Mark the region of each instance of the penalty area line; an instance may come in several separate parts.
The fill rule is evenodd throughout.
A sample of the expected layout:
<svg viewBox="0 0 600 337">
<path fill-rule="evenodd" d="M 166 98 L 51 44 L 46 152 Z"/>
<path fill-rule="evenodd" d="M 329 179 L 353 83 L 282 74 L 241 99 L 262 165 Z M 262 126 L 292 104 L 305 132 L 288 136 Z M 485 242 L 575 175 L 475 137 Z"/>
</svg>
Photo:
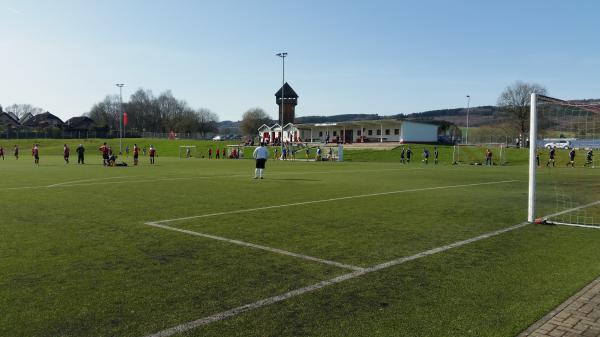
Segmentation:
<svg viewBox="0 0 600 337">
<path fill-rule="evenodd" d="M 256 244 L 227 238 L 219 236 L 171 227 L 151 222 L 146 223 L 146 225 L 154 227 L 187 234 L 206 238 L 229 243 L 279 254 L 293 257 L 329 265 L 345 269 L 357 271 L 363 270 L 363 268 L 334 261 L 322 259 L 302 254 L 291 252 L 276 248 Z"/>
<path fill-rule="evenodd" d="M 244 305 L 192 321 L 188 322 L 145 336 L 146 337 L 168 337 L 191 330 L 247 312 L 256 309 L 280 302 L 298 296 L 308 293 L 349 280 L 371 273 L 402 264 L 428 256 L 440 253 L 472 243 L 478 241 L 492 237 L 527 226 L 530 222 L 523 222 L 523 223 L 487 233 L 465 240 L 459 241 L 443 246 L 435 248 L 412 255 L 413 256 L 404 257 L 379 264 L 326 280 L 304 287 L 299 288 L 282 294 L 262 299 L 255 302 Z"/>
</svg>

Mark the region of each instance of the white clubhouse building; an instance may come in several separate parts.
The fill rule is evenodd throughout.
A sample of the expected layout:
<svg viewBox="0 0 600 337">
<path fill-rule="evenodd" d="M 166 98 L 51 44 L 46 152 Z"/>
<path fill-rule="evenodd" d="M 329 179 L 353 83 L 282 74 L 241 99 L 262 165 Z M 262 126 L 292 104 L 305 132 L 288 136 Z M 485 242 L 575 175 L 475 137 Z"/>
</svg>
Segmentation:
<svg viewBox="0 0 600 337">
<path fill-rule="evenodd" d="M 331 142 L 336 143 L 389 142 L 433 143 L 438 141 L 438 125 L 426 123 L 407 121 L 392 119 L 383 119 L 379 120 L 353 121 L 331 123 L 297 124 L 287 123 L 283 128 L 283 142 Z M 266 125 L 262 125 L 258 130 L 258 136 L 262 142 L 272 143 L 278 141 L 281 136 L 282 128 L 278 123 L 270 127 Z"/>
</svg>

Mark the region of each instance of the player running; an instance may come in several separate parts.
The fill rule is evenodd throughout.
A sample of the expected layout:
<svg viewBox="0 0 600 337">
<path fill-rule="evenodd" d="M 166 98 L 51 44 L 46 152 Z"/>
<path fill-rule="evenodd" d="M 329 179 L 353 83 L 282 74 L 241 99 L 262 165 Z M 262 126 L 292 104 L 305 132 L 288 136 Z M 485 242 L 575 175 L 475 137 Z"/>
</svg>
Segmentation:
<svg viewBox="0 0 600 337">
<path fill-rule="evenodd" d="M 150 163 L 150 164 L 154 165 L 155 163 L 156 149 L 152 146 L 154 145 L 150 145 L 149 151 Z"/>
<path fill-rule="evenodd" d="M 591 148 L 586 154 L 586 164 L 585 162 L 584 166 L 592 166 L 593 168 L 593 151 Z"/>
<path fill-rule="evenodd" d="M 548 161 L 546 165 L 546 167 L 549 167 L 549 164 L 552 163 L 552 167 L 556 166 L 555 165 L 555 147 L 552 147 L 549 152 L 549 157 Z"/>
<path fill-rule="evenodd" d="M 32 149 L 32 155 L 34 158 L 34 162 L 36 166 L 39 166 L 39 148 L 38 144 L 34 144 L 33 148 Z"/>
<path fill-rule="evenodd" d="M 570 164 L 573 168 L 574 166 L 574 162 L 576 154 L 576 152 L 574 148 L 570 150 L 569 155 L 569 162 L 567 162 L 566 166 L 568 167 Z"/>
</svg>

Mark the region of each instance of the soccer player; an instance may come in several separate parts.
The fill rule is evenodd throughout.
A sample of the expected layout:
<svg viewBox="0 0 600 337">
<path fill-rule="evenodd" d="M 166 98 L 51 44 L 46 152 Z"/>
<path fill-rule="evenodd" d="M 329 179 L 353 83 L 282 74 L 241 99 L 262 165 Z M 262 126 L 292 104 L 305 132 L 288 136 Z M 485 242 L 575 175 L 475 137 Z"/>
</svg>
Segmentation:
<svg viewBox="0 0 600 337">
<path fill-rule="evenodd" d="M 584 166 L 592 166 L 593 164 L 593 151 L 591 148 L 586 154 L 586 164 L 585 162 Z"/>
<path fill-rule="evenodd" d="M 435 146 L 434 149 L 434 164 L 437 165 L 438 163 L 439 152 L 437 146 Z"/>
<path fill-rule="evenodd" d="M 108 165 L 109 153 L 109 147 L 108 147 L 106 142 L 104 142 L 102 146 L 99 149 L 100 152 L 101 150 L 103 161 L 103 165 L 106 166 Z"/>
<path fill-rule="evenodd" d="M 84 155 L 85 149 L 82 144 L 78 144 L 80 145 L 76 148 L 76 150 L 78 157 L 78 164 L 84 164 Z"/>
<path fill-rule="evenodd" d="M 310 156 L 310 149 L 307 145 L 305 151 L 305 156 L 306 160 L 308 160 Z"/>
<path fill-rule="evenodd" d="M 216 159 L 220 159 L 220 148 L 217 147 L 216 149 L 215 158 Z"/>
<path fill-rule="evenodd" d="M 412 152 L 409 146 L 406 151 L 407 164 L 408 163 L 410 163 L 410 159 L 412 154 Z"/>
<path fill-rule="evenodd" d="M 566 164 L 567 168 L 570 164 L 573 168 L 574 166 L 574 162 L 576 154 L 576 152 L 574 148 L 570 150 L 569 155 L 569 162 Z"/>
<path fill-rule="evenodd" d="M 255 149 L 253 153 L 253 158 L 254 158 L 256 162 L 255 169 L 255 174 L 254 179 L 264 179 L 264 172 L 265 166 L 268 156 L 268 152 L 263 143 L 261 143 L 260 146 Z"/>
<path fill-rule="evenodd" d="M 129 147 L 130 146 L 126 145 L 125 152 L 127 159 L 129 155 Z"/>
<path fill-rule="evenodd" d="M 32 149 L 32 155 L 34 158 L 34 162 L 36 166 L 39 166 L 39 149 L 38 144 L 34 144 L 34 147 Z"/>
<path fill-rule="evenodd" d="M 155 163 L 156 149 L 152 146 L 154 145 L 150 145 L 149 151 L 150 163 L 151 164 L 153 165 Z"/>
<path fill-rule="evenodd" d="M 486 160 L 485 165 L 488 166 L 488 165 L 491 166 L 493 165 L 492 160 L 493 155 L 492 151 L 488 148 L 487 150 L 486 148 L 485 158 Z"/>
<path fill-rule="evenodd" d="M 428 149 L 424 149 L 423 154 L 423 161 L 427 166 L 428 162 L 428 161 L 430 154 Z"/>
<path fill-rule="evenodd" d="M 222 159 L 226 159 L 227 155 L 227 153 L 226 148 L 223 148 L 222 151 Z"/>
<path fill-rule="evenodd" d="M 406 148 L 402 147 L 400 155 L 400 160 L 402 164 L 405 164 L 405 149 Z"/>
<path fill-rule="evenodd" d="M 133 151 L 134 162 L 134 166 L 137 166 L 138 164 L 139 154 L 140 148 L 136 145 L 138 144 L 134 144 Z"/>
<path fill-rule="evenodd" d="M 0 147 L 0 156 L 2 159 L 3 160 L 5 159 L 4 154 L 4 149 L 1 145 Z"/>
<path fill-rule="evenodd" d="M 539 149 L 536 149 L 536 164 L 539 168 L 540 164 L 540 153 Z"/>
<path fill-rule="evenodd" d="M 275 160 L 279 159 L 278 156 L 278 147 L 275 147 L 274 150 L 274 158 Z"/>
<path fill-rule="evenodd" d="M 208 155 L 209 159 L 212 159 L 212 148 L 209 148 L 208 151 Z"/>
<path fill-rule="evenodd" d="M 315 161 L 321 161 L 321 153 L 322 151 L 320 147 L 321 146 L 317 147 Z"/>
<path fill-rule="evenodd" d="M 65 145 L 64 143 L 63 151 L 63 155 L 65 162 L 65 164 L 69 164 L 70 149 L 69 148 L 66 143 Z"/>
<path fill-rule="evenodd" d="M 549 159 L 546 165 L 548 168 L 549 166 L 549 164 L 552 163 L 552 167 L 556 166 L 555 165 L 555 147 L 552 147 L 549 152 Z"/>
<path fill-rule="evenodd" d="M 18 145 L 15 145 L 14 148 L 14 155 L 16 160 L 18 160 L 19 156 L 19 149 Z"/>
</svg>

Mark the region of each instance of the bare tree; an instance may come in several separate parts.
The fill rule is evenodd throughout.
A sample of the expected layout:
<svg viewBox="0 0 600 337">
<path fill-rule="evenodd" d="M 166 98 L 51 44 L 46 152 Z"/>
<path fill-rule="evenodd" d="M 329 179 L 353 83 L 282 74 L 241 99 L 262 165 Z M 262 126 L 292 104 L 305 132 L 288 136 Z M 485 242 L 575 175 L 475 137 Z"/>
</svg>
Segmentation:
<svg viewBox="0 0 600 337">
<path fill-rule="evenodd" d="M 120 99 L 118 95 L 107 95 L 103 101 L 95 104 L 87 115 L 94 120 L 97 125 L 105 125 L 114 130 L 119 129 L 120 115 Z"/>
<path fill-rule="evenodd" d="M 215 113 L 208 109 L 201 108 L 196 111 L 198 126 L 198 130 L 204 137 L 209 132 L 218 132 L 218 125 L 217 125 L 219 118 Z"/>
<path fill-rule="evenodd" d="M 28 114 L 36 115 L 42 113 L 44 109 L 37 107 L 36 107 L 30 104 L 13 104 L 11 105 L 6 107 L 4 111 L 9 112 L 19 119 L 24 116 Z"/>
<path fill-rule="evenodd" d="M 252 108 L 247 111 L 243 114 L 242 119 L 240 123 L 240 129 L 245 136 L 254 137 L 257 133 L 258 128 L 262 125 L 271 123 L 271 118 L 263 109 L 259 108 Z"/>
<path fill-rule="evenodd" d="M 547 89 L 539 84 L 533 83 L 527 83 L 520 81 L 518 81 L 509 86 L 503 91 L 498 99 L 498 106 L 500 107 L 500 111 L 506 116 L 507 122 L 514 126 L 520 132 L 523 134 L 527 133 L 529 124 L 529 116 L 530 94 L 534 93 L 543 95 L 547 95 Z"/>
</svg>

